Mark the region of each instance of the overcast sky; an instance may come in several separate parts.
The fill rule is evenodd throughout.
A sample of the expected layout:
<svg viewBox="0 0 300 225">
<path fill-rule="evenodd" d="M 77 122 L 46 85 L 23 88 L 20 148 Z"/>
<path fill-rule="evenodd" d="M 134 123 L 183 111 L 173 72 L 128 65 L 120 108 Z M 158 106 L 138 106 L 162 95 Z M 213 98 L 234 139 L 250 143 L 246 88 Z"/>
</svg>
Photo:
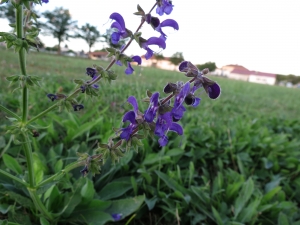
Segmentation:
<svg viewBox="0 0 300 225">
<path fill-rule="evenodd" d="M 176 52 L 183 52 L 184 58 L 195 64 L 200 64 L 210 61 L 215 62 L 219 68 L 227 64 L 237 64 L 242 65 L 251 70 L 281 74 L 293 74 L 300 75 L 300 0 L 192 0 L 173 0 L 174 8 L 172 13 L 168 16 L 159 17 L 161 21 L 168 18 L 175 19 L 179 25 L 179 31 L 168 30 L 167 48 L 161 52 L 164 56 L 170 56 Z M 135 31 L 140 22 L 140 17 L 132 15 L 138 3 L 147 13 L 156 0 L 113 0 L 108 1 L 94 0 L 77 1 L 65 0 L 49 0 L 49 3 L 35 8 L 39 11 L 52 10 L 56 7 L 61 6 L 70 10 L 73 19 L 78 21 L 79 26 L 88 22 L 97 27 L 102 34 L 108 29 L 111 23 L 108 18 L 111 13 L 118 12 L 124 17 L 126 26 L 130 30 Z M 82 40 L 72 40 L 67 43 L 70 49 L 88 51 L 88 45 Z M 158 37 L 160 33 L 153 31 L 149 24 L 145 24 L 141 30 L 145 39 L 154 36 Z M 139 48 L 134 42 L 126 52 L 130 54 L 144 55 L 145 51 Z M 57 41 L 51 37 L 41 38 L 49 46 L 54 46 Z M 0 20 L 0 30 L 8 30 L 5 20 Z M 92 49 L 100 49 L 104 46 L 100 42 Z"/>
</svg>

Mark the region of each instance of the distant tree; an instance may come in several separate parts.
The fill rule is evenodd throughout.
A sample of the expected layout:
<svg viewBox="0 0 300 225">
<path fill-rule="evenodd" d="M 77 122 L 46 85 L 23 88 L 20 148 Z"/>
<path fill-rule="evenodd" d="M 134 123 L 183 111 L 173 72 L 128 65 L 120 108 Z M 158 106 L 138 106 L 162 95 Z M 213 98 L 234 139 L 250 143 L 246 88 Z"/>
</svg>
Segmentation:
<svg viewBox="0 0 300 225">
<path fill-rule="evenodd" d="M 203 64 L 195 65 L 197 66 L 199 70 L 203 70 L 203 69 L 207 68 L 210 70 L 208 71 L 213 71 L 217 68 L 215 63 L 213 62 L 207 62 Z"/>
<path fill-rule="evenodd" d="M 69 33 L 73 31 L 75 34 L 76 25 L 77 21 L 73 21 L 70 14 L 69 10 L 61 8 L 55 8 L 54 11 L 47 11 L 41 14 L 46 18 L 47 22 L 41 24 L 41 27 L 45 29 L 44 35 L 51 35 L 55 38 L 58 39 L 58 54 L 62 53 L 61 52 L 61 42 L 67 40 L 71 37 L 72 38 L 76 38 L 76 36 Z"/>
<path fill-rule="evenodd" d="M 93 47 L 95 43 L 100 41 L 101 36 L 100 33 L 95 26 L 93 26 L 88 23 L 85 24 L 85 25 L 80 28 L 79 29 L 78 37 L 84 39 L 87 43 L 89 47 L 89 52 L 91 52 L 91 47 Z"/>
<path fill-rule="evenodd" d="M 277 84 L 283 81 L 284 82 L 290 82 L 295 85 L 296 84 L 300 83 L 300 76 L 296 76 L 291 74 L 287 75 L 285 75 L 277 74 L 276 76 L 276 80 Z"/>
<path fill-rule="evenodd" d="M 102 36 L 102 37 L 104 40 L 100 42 L 104 42 L 110 47 L 116 48 L 120 49 L 122 45 L 124 45 L 125 44 L 127 39 L 122 39 L 117 43 L 119 44 L 113 44 L 111 41 L 111 36 L 114 31 L 113 29 L 107 29 L 105 34 L 103 35 Z"/>
<path fill-rule="evenodd" d="M 171 58 L 170 57 L 170 61 L 175 65 L 179 65 L 183 60 L 184 62 L 184 58 L 182 52 L 175 52 L 177 53 L 173 54 Z"/>
<path fill-rule="evenodd" d="M 3 18 L 8 20 L 10 24 L 16 23 L 15 22 L 15 10 L 14 6 L 10 3 L 7 3 L 0 6 L 0 18 Z"/>
<path fill-rule="evenodd" d="M 165 57 L 164 58 L 163 54 L 154 54 L 154 57 L 158 60 L 163 60 Z"/>
</svg>

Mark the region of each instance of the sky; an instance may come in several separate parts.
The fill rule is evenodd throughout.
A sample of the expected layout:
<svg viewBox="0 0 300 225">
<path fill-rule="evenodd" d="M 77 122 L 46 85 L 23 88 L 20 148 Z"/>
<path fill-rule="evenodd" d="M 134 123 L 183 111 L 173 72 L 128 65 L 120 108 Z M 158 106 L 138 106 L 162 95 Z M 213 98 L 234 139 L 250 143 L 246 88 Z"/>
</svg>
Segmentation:
<svg viewBox="0 0 300 225">
<path fill-rule="evenodd" d="M 171 14 L 160 17 L 160 21 L 170 18 L 176 20 L 179 25 L 179 30 L 167 29 L 166 32 L 168 36 L 165 50 L 154 49 L 168 58 L 176 52 L 182 52 L 185 59 L 195 64 L 202 64 L 210 61 L 216 63 L 218 68 L 228 64 L 236 64 L 241 65 L 251 70 L 279 74 L 291 74 L 300 75 L 300 0 L 294 0 L 184 0 L 173 0 L 174 9 Z M 39 11 L 52 10 L 56 7 L 62 7 L 70 10 L 73 19 L 78 21 L 79 26 L 89 23 L 97 27 L 102 35 L 112 25 L 109 17 L 112 12 L 119 12 L 124 18 L 126 27 L 134 32 L 140 23 L 140 17 L 134 15 L 138 3 L 147 13 L 151 8 L 156 0 L 113 0 L 108 1 L 92 0 L 79 1 L 63 0 L 49 0 L 48 4 L 35 7 Z M 71 39 L 67 44 L 70 49 L 88 51 L 88 46 L 84 40 Z M 153 30 L 150 25 L 144 24 L 141 31 L 144 39 L 154 36 L 159 37 L 159 33 Z M 142 55 L 146 52 L 138 47 L 138 43 L 134 43 L 124 52 L 130 55 Z M 54 46 L 58 41 L 50 37 L 40 37 L 47 46 Z M 0 30 L 8 31 L 7 21 L 2 19 L 0 23 Z M 92 50 L 101 49 L 104 45 L 98 42 Z"/>
</svg>

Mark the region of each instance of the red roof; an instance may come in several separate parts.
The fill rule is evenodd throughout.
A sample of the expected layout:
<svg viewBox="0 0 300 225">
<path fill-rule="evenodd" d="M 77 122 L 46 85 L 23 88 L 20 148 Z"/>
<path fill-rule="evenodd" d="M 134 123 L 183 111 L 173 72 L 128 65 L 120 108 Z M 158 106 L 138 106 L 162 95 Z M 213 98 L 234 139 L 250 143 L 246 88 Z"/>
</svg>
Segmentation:
<svg viewBox="0 0 300 225">
<path fill-rule="evenodd" d="M 251 75 L 263 76 L 270 77 L 275 77 L 276 79 L 276 74 L 266 73 L 265 72 L 251 71 Z"/>
<path fill-rule="evenodd" d="M 230 72 L 233 73 L 245 75 L 250 75 L 251 73 L 252 72 L 247 69 L 241 66 L 243 68 L 235 68 Z"/>
</svg>

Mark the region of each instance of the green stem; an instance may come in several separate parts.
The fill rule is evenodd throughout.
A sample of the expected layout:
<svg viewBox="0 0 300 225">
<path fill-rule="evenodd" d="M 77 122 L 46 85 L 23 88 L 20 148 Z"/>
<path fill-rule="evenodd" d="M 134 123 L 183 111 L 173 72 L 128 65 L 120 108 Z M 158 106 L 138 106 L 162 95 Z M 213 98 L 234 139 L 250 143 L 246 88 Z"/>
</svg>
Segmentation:
<svg viewBox="0 0 300 225">
<path fill-rule="evenodd" d="M 24 37 L 23 24 L 23 5 L 21 4 L 17 7 L 16 12 L 16 26 L 17 36 L 20 40 L 21 39 Z M 27 119 L 28 113 L 28 90 L 26 86 L 27 85 L 24 85 L 23 90 L 22 97 L 23 95 L 22 102 L 23 110 L 22 121 L 25 123 Z M 19 61 L 21 73 L 22 75 L 26 76 L 26 58 L 25 49 L 23 48 L 21 48 L 19 52 Z"/>
<path fill-rule="evenodd" d="M 39 114 L 29 120 L 28 120 L 26 124 L 29 124 L 41 117 L 43 116 L 55 108 L 58 107 L 58 103 L 60 102 L 57 102 L 57 103 L 53 105 Z"/>
<path fill-rule="evenodd" d="M 83 160 L 81 161 L 77 161 L 70 164 L 66 166 L 64 170 L 61 170 L 61 171 L 46 179 L 40 182 L 36 187 L 38 190 L 38 188 L 43 186 L 54 181 L 59 179 L 64 175 L 70 171 L 78 167 L 85 165 L 86 161 L 87 160 Z"/>
<path fill-rule="evenodd" d="M 0 174 L 1 174 L 19 183 L 27 187 L 29 184 L 22 180 L 17 177 L 16 177 L 5 171 L 0 169 Z"/>
<path fill-rule="evenodd" d="M 23 140 L 23 144 L 22 144 L 24 149 L 26 160 L 28 170 L 29 184 L 29 185 L 31 188 L 35 187 L 35 181 L 33 165 L 33 159 L 32 150 L 29 138 L 27 134 L 26 133 L 22 133 Z"/>
<path fill-rule="evenodd" d="M 36 189 L 28 188 L 28 190 L 30 194 L 31 198 L 33 201 L 36 207 L 45 217 L 51 221 L 53 221 L 53 219 L 54 219 L 52 214 L 48 211 L 40 199 L 37 193 L 36 194 Z"/>
<path fill-rule="evenodd" d="M 20 121 L 21 119 L 18 115 L 8 109 L 2 105 L 0 105 L 0 110 L 4 111 L 5 112 L 9 115 Z"/>
</svg>

